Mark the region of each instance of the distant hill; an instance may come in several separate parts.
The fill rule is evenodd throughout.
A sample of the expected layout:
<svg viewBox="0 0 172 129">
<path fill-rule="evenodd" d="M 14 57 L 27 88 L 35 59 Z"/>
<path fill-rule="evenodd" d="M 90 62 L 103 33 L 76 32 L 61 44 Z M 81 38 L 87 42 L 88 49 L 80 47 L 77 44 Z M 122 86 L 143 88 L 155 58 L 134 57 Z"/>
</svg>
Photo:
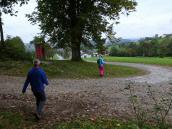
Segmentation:
<svg viewBox="0 0 172 129">
<path fill-rule="evenodd" d="M 134 39 L 125 39 L 119 38 L 121 39 L 116 39 L 109 41 L 108 39 L 106 42 L 106 46 L 110 46 L 116 43 L 117 44 L 128 44 L 126 43 L 136 42 L 140 40 L 140 38 L 136 39 L 132 38 Z"/>
<path fill-rule="evenodd" d="M 35 48 L 33 44 L 25 43 L 25 45 L 26 51 L 33 52 L 35 51 Z"/>
<path fill-rule="evenodd" d="M 125 43 L 136 42 L 140 40 L 140 38 L 136 39 L 120 39 L 118 43 Z"/>
</svg>

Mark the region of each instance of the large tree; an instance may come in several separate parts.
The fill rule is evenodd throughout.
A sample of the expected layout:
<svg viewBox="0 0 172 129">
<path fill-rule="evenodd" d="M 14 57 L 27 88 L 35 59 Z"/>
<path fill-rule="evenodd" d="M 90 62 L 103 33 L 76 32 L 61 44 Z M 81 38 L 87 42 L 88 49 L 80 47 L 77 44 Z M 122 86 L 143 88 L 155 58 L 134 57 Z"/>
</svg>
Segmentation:
<svg viewBox="0 0 172 129">
<path fill-rule="evenodd" d="M 130 12 L 135 10 L 136 2 L 133 0 L 37 0 L 38 5 L 35 11 L 30 15 L 28 15 L 29 19 L 30 20 L 34 23 L 39 23 L 40 26 L 42 30 L 42 33 L 46 35 L 51 43 L 52 43 L 59 47 L 70 47 L 72 50 L 72 60 L 76 61 L 81 60 L 80 53 L 80 45 L 83 44 L 88 44 L 89 40 L 96 39 L 100 39 L 103 32 L 104 33 L 111 33 L 112 29 L 107 26 L 110 26 L 109 22 L 113 20 L 116 22 L 118 20 L 121 13 L 124 13 L 128 15 Z"/>
<path fill-rule="evenodd" d="M 3 12 L 5 14 L 10 14 L 12 16 L 16 15 L 14 16 L 16 16 L 17 11 L 14 10 L 13 7 L 15 4 L 20 4 L 20 6 L 26 3 L 27 3 L 28 0 L 0 0 L 0 33 L 1 37 L 0 35 L 1 39 L 0 37 L 1 41 L 1 45 L 4 46 L 5 46 L 4 41 L 3 26 L 2 27 L 3 23 L 2 20 L 2 16 Z"/>
</svg>

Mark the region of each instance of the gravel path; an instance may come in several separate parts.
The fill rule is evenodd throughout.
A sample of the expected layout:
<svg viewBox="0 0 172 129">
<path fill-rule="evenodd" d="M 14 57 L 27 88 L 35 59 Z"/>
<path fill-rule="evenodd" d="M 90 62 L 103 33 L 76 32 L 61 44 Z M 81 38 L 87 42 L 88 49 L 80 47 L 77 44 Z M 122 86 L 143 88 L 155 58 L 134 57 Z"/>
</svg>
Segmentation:
<svg viewBox="0 0 172 129">
<path fill-rule="evenodd" d="M 171 81 L 172 75 L 172 70 L 164 67 L 149 65 L 140 64 L 132 63 L 107 63 L 109 64 L 130 66 L 139 68 L 148 71 L 148 74 L 143 76 L 127 78 L 116 78 L 86 79 L 79 80 L 67 79 L 54 79 L 50 80 L 50 85 L 46 89 L 47 96 L 46 113 L 47 117 L 46 117 L 44 122 L 48 120 L 54 121 L 79 117 L 111 116 L 130 117 L 132 116 L 132 108 L 131 104 L 129 100 L 130 96 L 129 90 L 127 89 L 128 85 L 132 83 L 132 88 L 134 88 L 134 94 L 138 96 L 140 101 L 144 105 L 149 105 L 154 104 L 153 103 L 147 93 L 147 85 L 150 84 L 155 92 L 155 97 L 160 98 L 168 93 L 172 91 L 172 85 Z M 34 99 L 30 90 L 27 90 L 27 94 L 25 96 L 21 95 L 21 89 L 25 79 L 24 77 L 18 77 L 0 76 L 0 109 L 10 109 L 21 110 L 25 112 L 29 112 L 27 108 L 32 111 L 34 110 Z M 169 120 L 172 120 L 172 114 L 170 111 Z"/>
<path fill-rule="evenodd" d="M 110 64 L 125 66 L 133 67 L 137 68 L 142 69 L 149 72 L 149 74 L 142 76 L 134 77 L 125 79 L 128 80 L 129 80 L 137 82 L 143 82 L 141 83 L 145 82 L 153 84 L 165 82 L 172 80 L 172 69 L 168 68 L 165 68 L 161 66 L 148 65 L 144 64 L 130 63 L 113 62 L 111 62 L 107 63 Z"/>
</svg>

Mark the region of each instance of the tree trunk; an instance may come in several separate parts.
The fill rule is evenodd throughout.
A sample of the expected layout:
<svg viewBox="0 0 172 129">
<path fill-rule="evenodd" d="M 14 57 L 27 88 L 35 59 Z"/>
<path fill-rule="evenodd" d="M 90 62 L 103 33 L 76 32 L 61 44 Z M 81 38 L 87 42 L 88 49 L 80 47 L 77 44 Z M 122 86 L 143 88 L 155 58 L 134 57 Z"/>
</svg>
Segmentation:
<svg viewBox="0 0 172 129">
<path fill-rule="evenodd" d="M 71 43 L 72 55 L 72 59 L 70 60 L 75 61 L 81 61 L 81 57 L 80 48 L 82 36 L 82 31 L 80 23 L 78 18 L 79 14 L 79 6 L 78 4 L 79 0 L 72 0 L 68 1 L 70 2 L 70 11 L 69 15 L 71 19 L 71 23 L 70 28 L 71 26 Z"/>
<path fill-rule="evenodd" d="M 1 40 L 1 44 L 3 48 L 5 45 L 4 39 L 3 30 L 2 24 L 1 13 L 0 16 L 0 30 Z"/>
<path fill-rule="evenodd" d="M 76 44 L 77 43 L 73 43 L 72 48 L 72 61 L 81 61 L 81 57 L 80 48 L 80 43 Z"/>
<path fill-rule="evenodd" d="M 82 36 L 82 32 L 81 32 L 76 28 L 77 29 L 73 29 L 73 31 L 71 32 L 73 32 L 71 36 L 72 36 L 71 39 L 72 37 L 71 42 L 72 56 L 72 61 L 81 61 L 81 55 L 80 48 Z"/>
</svg>

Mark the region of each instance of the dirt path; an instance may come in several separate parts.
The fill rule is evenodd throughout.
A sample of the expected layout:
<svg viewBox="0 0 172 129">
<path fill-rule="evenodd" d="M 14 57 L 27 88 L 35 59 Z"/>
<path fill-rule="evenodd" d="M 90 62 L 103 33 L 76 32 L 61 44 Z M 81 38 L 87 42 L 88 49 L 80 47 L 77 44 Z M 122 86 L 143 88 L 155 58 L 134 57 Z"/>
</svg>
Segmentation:
<svg viewBox="0 0 172 129">
<path fill-rule="evenodd" d="M 98 79 L 84 79 L 80 80 L 66 79 L 54 79 L 50 80 L 50 86 L 46 87 L 47 99 L 45 119 L 42 123 L 48 122 L 46 124 L 54 123 L 51 121 L 56 121 L 66 119 L 70 119 L 80 117 L 110 116 L 131 117 L 132 112 L 132 108 L 129 99 L 130 95 L 127 89 L 128 85 L 132 82 L 132 86 L 135 90 L 134 94 L 138 96 L 143 105 L 148 105 L 153 103 L 147 94 L 147 83 L 151 84 L 152 88 L 155 92 L 155 97 L 160 98 L 168 93 L 172 91 L 171 87 L 172 87 L 171 79 L 172 77 L 172 70 L 165 68 L 157 66 L 129 63 L 109 63 L 116 65 L 122 65 L 140 68 L 145 70 L 149 72 L 149 74 L 144 76 L 127 78 L 120 78 L 110 79 L 106 78 Z M 19 110 L 29 114 L 30 112 L 34 110 L 35 103 L 30 90 L 27 90 L 27 95 L 21 95 L 21 89 L 25 79 L 26 78 L 20 77 L 0 76 L 0 109 Z M 169 116 L 169 120 L 172 120 L 172 112 Z M 41 126 L 41 121 L 39 125 Z"/>
<path fill-rule="evenodd" d="M 134 63 L 130 63 L 114 62 L 110 62 L 107 64 L 111 64 L 125 66 L 133 67 L 137 68 L 142 69 L 149 72 L 149 74 L 142 76 L 134 77 L 125 79 L 128 80 L 134 81 L 136 82 L 140 82 L 144 83 L 145 82 L 153 84 L 165 82 L 172 80 L 172 69 L 167 68 L 160 66 L 149 65 L 143 64 Z"/>
</svg>

